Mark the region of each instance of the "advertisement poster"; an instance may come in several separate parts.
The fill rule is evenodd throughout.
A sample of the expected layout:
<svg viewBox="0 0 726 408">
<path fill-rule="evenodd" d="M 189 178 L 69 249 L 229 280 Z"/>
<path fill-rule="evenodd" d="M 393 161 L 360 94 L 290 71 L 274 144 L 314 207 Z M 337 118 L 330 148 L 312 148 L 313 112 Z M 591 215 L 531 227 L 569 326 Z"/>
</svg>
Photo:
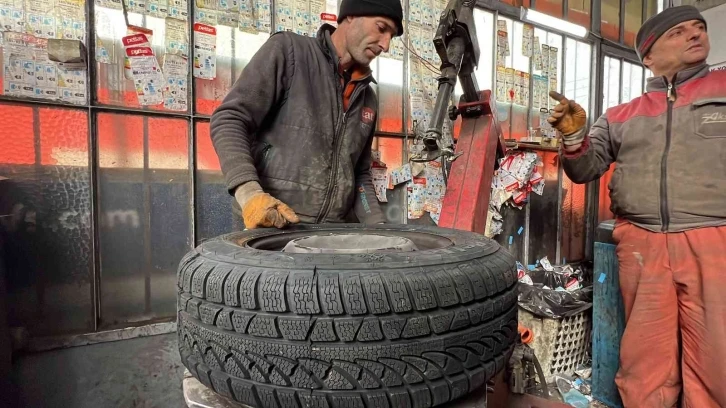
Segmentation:
<svg viewBox="0 0 726 408">
<path fill-rule="evenodd" d="M 202 79 L 214 79 L 216 76 L 216 31 L 215 27 L 199 23 L 194 23 L 194 44 L 193 67 L 193 76 Z"/>
</svg>

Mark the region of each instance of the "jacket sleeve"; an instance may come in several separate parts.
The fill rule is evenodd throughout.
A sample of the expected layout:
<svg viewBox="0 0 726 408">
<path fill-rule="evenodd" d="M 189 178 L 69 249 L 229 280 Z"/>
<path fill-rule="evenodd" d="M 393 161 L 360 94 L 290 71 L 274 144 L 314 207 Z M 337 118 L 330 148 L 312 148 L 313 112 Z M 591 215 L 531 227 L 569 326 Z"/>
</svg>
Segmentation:
<svg viewBox="0 0 726 408">
<path fill-rule="evenodd" d="M 371 167 L 372 161 L 371 149 L 376 127 L 374 123 L 374 125 L 363 152 L 360 157 L 356 166 L 356 193 L 354 205 L 354 210 L 359 222 L 369 225 L 383 223 L 387 222 L 378 201 L 372 181 Z"/>
<path fill-rule="evenodd" d="M 603 114 L 592 127 L 588 135 L 579 149 L 573 152 L 567 152 L 561 150 L 560 155 L 565 173 L 574 182 L 578 184 L 583 184 L 600 178 L 608 169 L 615 159 L 615 157 L 609 125 L 606 114 Z"/>
<path fill-rule="evenodd" d="M 216 110 L 211 119 L 211 138 L 222 168 L 228 190 L 232 195 L 238 186 L 251 181 L 259 182 L 251 149 L 257 131 L 270 114 L 285 98 L 290 79 L 294 73 L 294 58 L 291 44 L 286 35 L 281 34 L 272 36 L 251 59 L 221 105 Z"/>
</svg>

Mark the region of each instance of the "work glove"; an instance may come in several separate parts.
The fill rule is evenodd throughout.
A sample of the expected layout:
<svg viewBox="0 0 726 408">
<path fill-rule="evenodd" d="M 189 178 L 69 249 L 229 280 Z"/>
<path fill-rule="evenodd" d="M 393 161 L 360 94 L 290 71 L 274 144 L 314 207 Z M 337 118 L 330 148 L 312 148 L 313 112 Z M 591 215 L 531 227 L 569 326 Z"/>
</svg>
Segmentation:
<svg viewBox="0 0 726 408">
<path fill-rule="evenodd" d="M 555 128 L 562 133 L 564 146 L 574 146 L 582 143 L 585 136 L 584 128 L 587 120 L 586 113 L 580 105 L 573 101 L 569 100 L 561 94 L 554 91 L 550 91 L 549 96 L 560 103 L 554 109 L 554 113 L 548 118 L 548 122 Z"/>
<path fill-rule="evenodd" d="M 239 188 L 234 194 L 242 209 L 242 213 L 246 229 L 265 228 L 275 227 L 276 228 L 283 228 L 292 223 L 299 223 L 299 218 L 291 208 L 279 200 L 260 190 L 252 192 Z"/>
</svg>

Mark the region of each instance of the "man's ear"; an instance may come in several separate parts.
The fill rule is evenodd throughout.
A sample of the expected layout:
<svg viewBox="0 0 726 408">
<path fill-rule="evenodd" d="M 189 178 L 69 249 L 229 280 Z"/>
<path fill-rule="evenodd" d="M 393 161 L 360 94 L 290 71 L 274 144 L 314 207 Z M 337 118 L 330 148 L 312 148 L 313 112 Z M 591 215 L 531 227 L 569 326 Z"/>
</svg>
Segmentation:
<svg viewBox="0 0 726 408">
<path fill-rule="evenodd" d="M 643 66 L 644 64 L 646 68 L 650 69 L 650 65 L 651 66 L 653 61 L 649 52 L 643 59 Z"/>
</svg>

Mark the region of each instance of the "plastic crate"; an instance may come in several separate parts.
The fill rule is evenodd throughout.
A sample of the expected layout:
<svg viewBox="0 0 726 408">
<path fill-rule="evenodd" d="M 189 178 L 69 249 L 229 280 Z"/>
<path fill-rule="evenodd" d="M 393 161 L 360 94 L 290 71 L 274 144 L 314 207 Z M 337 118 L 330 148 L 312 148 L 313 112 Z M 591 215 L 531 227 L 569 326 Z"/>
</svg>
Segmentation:
<svg viewBox="0 0 726 408">
<path fill-rule="evenodd" d="M 542 368 L 548 383 L 554 382 L 554 377 L 559 374 L 572 376 L 579 365 L 588 361 L 588 353 L 591 349 L 591 335 L 592 325 L 591 310 L 587 310 L 574 316 L 558 319 L 542 318 L 534 315 L 527 311 L 519 308 L 519 323 L 532 331 L 534 335 L 533 341 L 529 344 L 534 350 L 537 358 Z"/>
</svg>

